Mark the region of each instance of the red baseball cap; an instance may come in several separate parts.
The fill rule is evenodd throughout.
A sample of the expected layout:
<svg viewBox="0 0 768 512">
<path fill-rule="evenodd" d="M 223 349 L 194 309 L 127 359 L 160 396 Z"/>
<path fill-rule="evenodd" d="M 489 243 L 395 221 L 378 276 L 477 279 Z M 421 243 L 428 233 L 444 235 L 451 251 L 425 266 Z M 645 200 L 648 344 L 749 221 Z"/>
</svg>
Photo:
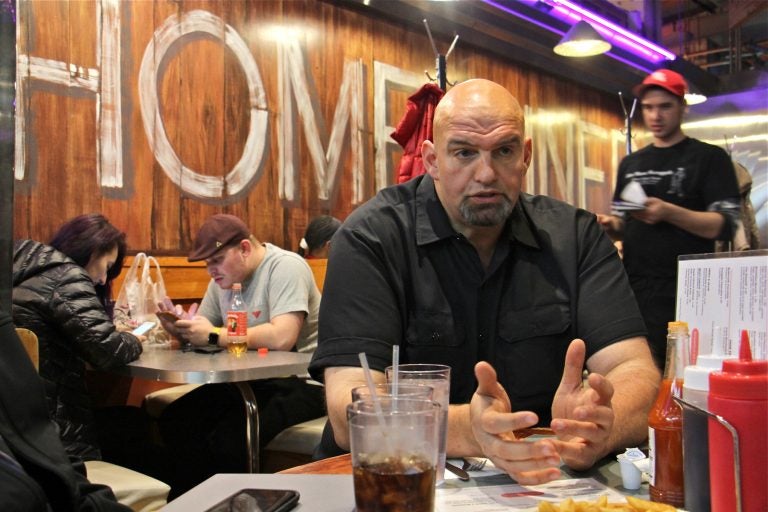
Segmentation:
<svg viewBox="0 0 768 512">
<path fill-rule="evenodd" d="M 673 71 L 666 69 L 660 69 L 653 72 L 645 78 L 641 84 L 633 88 L 633 94 L 640 99 L 647 89 L 654 87 L 659 87 L 664 89 L 674 95 L 683 98 L 688 91 L 687 83 L 681 75 Z"/>
</svg>

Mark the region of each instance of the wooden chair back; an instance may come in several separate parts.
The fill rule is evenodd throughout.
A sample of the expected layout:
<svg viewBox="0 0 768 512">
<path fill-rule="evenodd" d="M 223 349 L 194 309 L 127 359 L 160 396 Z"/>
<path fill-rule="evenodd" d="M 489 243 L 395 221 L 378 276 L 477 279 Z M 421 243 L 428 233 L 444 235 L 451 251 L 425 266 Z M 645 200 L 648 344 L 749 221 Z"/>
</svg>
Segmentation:
<svg viewBox="0 0 768 512">
<path fill-rule="evenodd" d="M 323 292 L 323 287 L 326 274 L 327 265 L 328 259 L 306 259 L 307 262 L 312 270 L 315 281 L 318 288 L 321 293 Z"/>
<path fill-rule="evenodd" d="M 16 332 L 29 356 L 36 370 L 39 370 L 39 348 L 37 335 L 29 329 L 23 328 L 16 328 Z"/>
</svg>

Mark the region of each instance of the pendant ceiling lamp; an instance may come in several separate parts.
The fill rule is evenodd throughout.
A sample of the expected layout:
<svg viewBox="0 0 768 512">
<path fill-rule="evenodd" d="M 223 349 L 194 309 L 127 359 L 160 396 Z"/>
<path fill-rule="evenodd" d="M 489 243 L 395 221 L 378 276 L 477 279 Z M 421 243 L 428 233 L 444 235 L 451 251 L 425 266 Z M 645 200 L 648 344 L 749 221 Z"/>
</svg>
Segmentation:
<svg viewBox="0 0 768 512">
<path fill-rule="evenodd" d="M 702 103 L 707 101 L 707 96 L 702 93 L 696 86 L 689 82 L 688 85 L 688 91 L 686 92 L 684 97 L 687 105 L 694 105 Z"/>
<path fill-rule="evenodd" d="M 582 20 L 571 27 L 571 28 L 554 48 L 554 52 L 559 55 L 569 57 L 584 57 L 598 55 L 606 52 L 611 49 L 611 44 L 606 41 L 590 24 Z"/>
</svg>

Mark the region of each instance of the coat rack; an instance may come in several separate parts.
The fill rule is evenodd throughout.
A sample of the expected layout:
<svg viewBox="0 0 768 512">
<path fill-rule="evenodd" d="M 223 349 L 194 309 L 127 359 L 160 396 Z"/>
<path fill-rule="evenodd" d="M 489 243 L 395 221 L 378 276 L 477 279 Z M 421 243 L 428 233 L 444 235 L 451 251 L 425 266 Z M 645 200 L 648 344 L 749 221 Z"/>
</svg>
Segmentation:
<svg viewBox="0 0 768 512">
<path fill-rule="evenodd" d="M 459 38 L 459 34 L 456 34 L 446 54 L 444 55 L 439 53 L 437 49 L 430 30 L 427 19 L 423 19 L 423 23 L 426 29 L 427 34 L 436 57 L 436 77 L 433 79 L 425 69 L 426 77 L 431 81 L 437 81 L 440 88 L 445 91 L 447 85 L 455 85 L 447 82 L 447 78 L 446 63 L 447 59 L 452 52 Z"/>
<path fill-rule="evenodd" d="M 620 91 L 618 93 L 623 112 L 625 117 L 625 121 L 626 149 L 627 155 L 632 153 L 631 141 L 632 137 L 631 127 L 632 123 L 632 118 L 634 114 L 638 99 L 634 98 L 630 110 L 628 114 L 626 107 L 623 97 L 622 93 Z"/>
</svg>

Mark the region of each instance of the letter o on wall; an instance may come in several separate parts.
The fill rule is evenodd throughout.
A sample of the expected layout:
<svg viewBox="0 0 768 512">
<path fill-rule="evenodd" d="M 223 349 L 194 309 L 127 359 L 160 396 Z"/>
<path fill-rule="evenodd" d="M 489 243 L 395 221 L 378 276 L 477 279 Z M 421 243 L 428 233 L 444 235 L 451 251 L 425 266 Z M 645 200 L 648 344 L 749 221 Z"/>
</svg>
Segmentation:
<svg viewBox="0 0 768 512">
<path fill-rule="evenodd" d="M 226 196 L 235 196 L 244 191 L 248 184 L 260 177 L 268 136 L 268 117 L 266 95 L 257 65 L 245 42 L 235 30 L 220 18 L 206 11 L 194 10 L 182 15 L 180 20 L 177 15 L 172 15 L 155 31 L 154 36 L 145 49 L 139 73 L 139 95 L 143 124 L 148 141 L 156 159 L 168 177 L 186 193 L 200 199 L 220 199 Z M 157 81 L 160 65 L 172 44 L 179 39 L 195 32 L 207 33 L 221 40 L 234 53 L 243 69 L 248 88 L 250 111 L 250 125 L 242 157 L 224 177 L 202 175 L 184 166 L 168 139 L 158 106 Z"/>
</svg>

